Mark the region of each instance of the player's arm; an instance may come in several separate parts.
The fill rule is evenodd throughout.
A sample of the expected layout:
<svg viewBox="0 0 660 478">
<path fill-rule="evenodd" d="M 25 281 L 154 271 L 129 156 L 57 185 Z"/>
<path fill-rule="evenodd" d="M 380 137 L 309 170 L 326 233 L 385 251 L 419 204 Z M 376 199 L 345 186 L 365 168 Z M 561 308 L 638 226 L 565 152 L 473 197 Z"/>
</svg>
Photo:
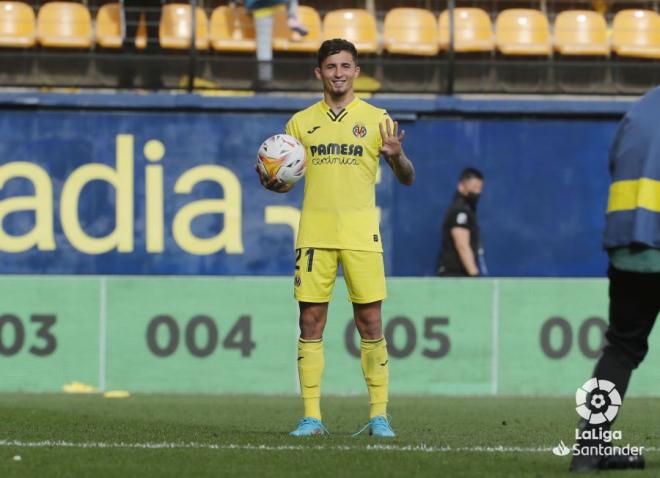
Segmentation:
<svg viewBox="0 0 660 478">
<path fill-rule="evenodd" d="M 396 121 L 392 122 L 390 118 L 386 118 L 385 122 L 379 124 L 379 127 L 382 140 L 381 153 L 390 166 L 399 182 L 406 185 L 411 185 L 415 179 L 415 171 L 412 162 L 405 154 L 402 147 L 402 141 L 405 135 L 405 131 L 398 132 L 398 124 Z"/>
<path fill-rule="evenodd" d="M 451 230 L 451 236 L 462 264 L 469 276 L 477 276 L 479 272 L 476 262 L 476 259 L 470 245 L 470 230 L 464 227 L 453 227 Z"/>
</svg>

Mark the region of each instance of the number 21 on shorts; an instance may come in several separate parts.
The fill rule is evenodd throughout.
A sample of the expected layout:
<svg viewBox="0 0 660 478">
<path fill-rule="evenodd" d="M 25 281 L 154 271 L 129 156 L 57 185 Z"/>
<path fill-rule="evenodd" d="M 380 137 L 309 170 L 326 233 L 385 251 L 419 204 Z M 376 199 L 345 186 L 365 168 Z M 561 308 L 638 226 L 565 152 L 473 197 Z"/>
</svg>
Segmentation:
<svg viewBox="0 0 660 478">
<path fill-rule="evenodd" d="M 312 272 L 313 268 L 313 264 L 314 250 L 313 248 L 309 248 L 305 250 L 305 255 L 307 258 L 307 272 Z M 298 248 L 296 251 L 295 269 L 296 271 L 300 270 L 299 262 L 301 258 L 302 254 L 302 249 Z"/>
</svg>

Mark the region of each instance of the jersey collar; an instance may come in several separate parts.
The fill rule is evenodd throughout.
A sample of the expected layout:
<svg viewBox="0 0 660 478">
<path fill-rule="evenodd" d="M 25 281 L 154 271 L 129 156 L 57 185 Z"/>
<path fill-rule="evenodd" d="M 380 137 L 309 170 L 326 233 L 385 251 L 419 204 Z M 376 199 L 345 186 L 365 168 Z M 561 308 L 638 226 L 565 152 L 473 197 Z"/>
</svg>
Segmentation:
<svg viewBox="0 0 660 478">
<path fill-rule="evenodd" d="M 320 103 L 323 111 L 333 122 L 341 122 L 348 114 L 351 111 L 362 101 L 356 96 L 354 99 L 339 112 L 335 114 L 323 98 Z"/>
</svg>

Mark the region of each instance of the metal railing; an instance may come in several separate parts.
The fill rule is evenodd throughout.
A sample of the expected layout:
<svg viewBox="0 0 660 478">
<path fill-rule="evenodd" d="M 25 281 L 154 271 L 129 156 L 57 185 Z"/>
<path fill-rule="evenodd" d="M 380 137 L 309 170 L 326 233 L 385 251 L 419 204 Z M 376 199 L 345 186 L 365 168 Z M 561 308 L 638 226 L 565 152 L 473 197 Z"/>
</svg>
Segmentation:
<svg viewBox="0 0 660 478">
<path fill-rule="evenodd" d="M 101 42 L 100 9 L 92 8 L 89 17 L 81 17 L 81 22 L 90 23 L 92 35 L 90 46 L 75 46 L 65 38 L 52 44 L 42 41 L 47 29 L 37 14 L 33 33 L 38 43 L 34 46 L 8 45 L 0 32 L 0 86 L 103 88 L 128 88 L 200 90 L 318 91 L 318 86 L 313 78 L 314 54 L 277 54 L 273 62 L 274 78 L 269 83 L 258 82 L 256 58 L 251 54 L 237 54 L 216 50 L 212 44 L 206 49 L 197 48 L 197 33 L 213 36 L 213 25 L 197 25 L 196 9 L 199 0 L 189 0 L 190 18 L 179 26 L 187 46 L 170 49 L 154 38 L 154 20 L 148 21 L 147 47 L 143 49 L 133 46 L 138 35 L 125 39 L 126 24 L 120 7 L 114 31 L 117 37 L 113 47 Z M 494 37 L 492 48 L 462 52 L 461 45 L 465 26 L 457 23 L 454 13 L 466 2 L 447 0 L 446 4 L 431 2 L 435 20 L 443 10 L 448 10 L 448 44 L 438 46 L 439 54 L 424 57 L 392 53 L 383 40 L 383 22 L 379 21 L 380 53 L 360 58 L 365 76 L 356 86 L 361 90 L 400 93 L 540 93 L 637 94 L 660 82 L 660 63 L 651 58 L 617 56 L 614 52 L 598 56 L 571 56 L 557 54 L 555 33 L 552 28 L 557 13 L 569 5 L 565 0 L 537 4 L 539 10 L 546 10 L 549 29 L 548 52 L 540 55 L 506 55 L 498 43 L 495 1 L 475 0 L 470 5 L 486 7 Z M 606 13 L 609 46 L 614 11 L 631 3 L 615 3 L 611 13 Z M 657 8 L 656 3 L 638 2 L 649 8 Z M 500 6 L 517 5 L 516 0 L 510 0 Z M 88 31 L 83 26 L 68 31 Z M 129 30 L 138 32 L 134 22 Z M 131 21 L 135 21 L 136 15 L 130 15 Z M 530 3 L 519 1 L 520 6 Z"/>
</svg>

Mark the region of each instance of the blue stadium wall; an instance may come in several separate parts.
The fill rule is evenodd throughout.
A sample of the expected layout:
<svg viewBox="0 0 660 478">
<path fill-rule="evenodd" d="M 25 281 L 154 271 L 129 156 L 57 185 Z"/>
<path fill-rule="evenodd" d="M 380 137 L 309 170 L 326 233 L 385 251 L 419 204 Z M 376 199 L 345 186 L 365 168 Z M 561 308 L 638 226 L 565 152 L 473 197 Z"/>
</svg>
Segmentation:
<svg viewBox="0 0 660 478">
<path fill-rule="evenodd" d="M 4 274 L 162 274 L 201 275 L 288 275 L 292 268 L 293 223 L 302 198 L 301 185 L 285 196 L 271 193 L 260 187 L 253 169 L 256 150 L 262 139 L 281 130 L 291 113 L 312 103 L 315 98 L 212 98 L 193 95 L 0 94 L 0 272 Z M 632 101 L 483 100 L 436 97 L 425 99 L 378 99 L 373 102 L 388 109 L 406 130 L 405 147 L 417 168 L 417 181 L 411 188 L 399 185 L 385 166 L 376 189 L 388 274 L 398 276 L 429 276 L 435 273 L 443 214 L 455 190 L 458 172 L 468 165 L 484 170 L 486 185 L 479 211 L 488 268 L 492 276 L 604 276 L 607 262 L 601 243 L 608 184 L 608 152 L 618 121 Z"/>
</svg>

